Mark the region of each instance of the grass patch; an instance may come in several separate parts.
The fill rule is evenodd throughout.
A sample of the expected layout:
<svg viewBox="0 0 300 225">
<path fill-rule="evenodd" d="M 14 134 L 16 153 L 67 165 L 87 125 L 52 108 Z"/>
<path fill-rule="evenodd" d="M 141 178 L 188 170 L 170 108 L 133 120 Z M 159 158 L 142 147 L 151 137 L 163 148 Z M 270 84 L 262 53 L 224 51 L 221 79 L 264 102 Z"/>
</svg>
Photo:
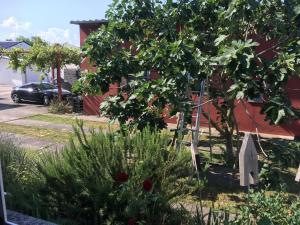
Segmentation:
<svg viewBox="0 0 300 225">
<path fill-rule="evenodd" d="M 77 125 L 76 124 L 76 118 L 72 117 L 61 116 L 57 115 L 45 115 L 39 114 L 41 115 L 36 115 L 28 117 L 26 118 L 29 119 L 38 121 L 49 122 L 56 124 Z M 84 125 L 85 127 L 96 128 L 106 128 L 110 126 L 108 125 L 110 124 L 106 123 L 95 121 L 84 120 Z M 112 129 L 114 127 L 117 127 L 117 125 L 111 125 Z"/>
<path fill-rule="evenodd" d="M 60 142 L 65 142 L 69 140 L 72 136 L 72 132 L 66 131 L 54 130 L 45 128 L 37 127 L 26 126 L 3 123 L 0 123 L 0 130 L 3 132 L 18 134 L 39 138 Z"/>
</svg>

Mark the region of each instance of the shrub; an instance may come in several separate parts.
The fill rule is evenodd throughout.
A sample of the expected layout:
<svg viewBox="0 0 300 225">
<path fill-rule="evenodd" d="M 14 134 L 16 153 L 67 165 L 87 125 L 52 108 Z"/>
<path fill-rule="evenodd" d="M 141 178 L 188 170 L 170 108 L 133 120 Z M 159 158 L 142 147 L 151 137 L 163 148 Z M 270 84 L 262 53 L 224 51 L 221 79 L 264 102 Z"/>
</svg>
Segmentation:
<svg viewBox="0 0 300 225">
<path fill-rule="evenodd" d="M 49 113 L 59 114 L 72 113 L 73 109 L 72 111 L 72 107 L 68 102 L 62 101 L 58 101 L 57 99 L 53 99 L 50 103 L 48 110 Z"/>
<path fill-rule="evenodd" d="M 299 225 L 300 217 L 300 202 L 298 197 L 291 199 L 284 194 L 286 193 L 280 192 L 272 194 L 268 194 L 265 190 L 259 192 L 255 192 L 251 191 L 249 195 L 248 204 L 241 207 L 241 213 L 237 219 L 234 224 L 241 225 Z"/>
<path fill-rule="evenodd" d="M 65 224 L 148 224 L 177 224 L 171 204 L 178 197 L 192 191 L 190 184 L 196 182 L 191 177 L 191 160 L 189 151 L 177 152 L 173 149 L 168 147 L 169 138 L 165 135 L 153 132 L 147 129 L 133 133 L 127 133 L 123 134 L 100 131 L 98 132 L 92 131 L 88 139 L 81 126 L 75 130 L 79 144 L 78 146 L 73 139 L 69 146 L 60 153 L 44 155 L 38 164 L 38 168 L 43 184 L 39 190 L 39 197 L 53 218 L 59 218 L 65 221 Z"/>
</svg>

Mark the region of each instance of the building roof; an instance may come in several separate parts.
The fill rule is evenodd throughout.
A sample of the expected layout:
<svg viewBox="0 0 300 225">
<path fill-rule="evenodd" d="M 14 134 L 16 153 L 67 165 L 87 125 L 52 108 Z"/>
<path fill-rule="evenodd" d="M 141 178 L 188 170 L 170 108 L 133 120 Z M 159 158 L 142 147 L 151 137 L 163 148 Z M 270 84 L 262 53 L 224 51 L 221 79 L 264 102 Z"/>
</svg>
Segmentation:
<svg viewBox="0 0 300 225">
<path fill-rule="evenodd" d="M 20 43 L 22 43 L 22 41 L 3 41 L 1 42 L 0 43 L 0 48 L 2 48 L 7 49 L 12 47 Z"/>
<path fill-rule="evenodd" d="M 108 22 L 108 20 L 103 19 L 99 20 L 98 19 L 94 20 L 84 20 L 70 21 L 71 24 L 75 24 L 79 25 L 86 24 L 96 25 L 101 24 L 107 24 Z"/>
</svg>

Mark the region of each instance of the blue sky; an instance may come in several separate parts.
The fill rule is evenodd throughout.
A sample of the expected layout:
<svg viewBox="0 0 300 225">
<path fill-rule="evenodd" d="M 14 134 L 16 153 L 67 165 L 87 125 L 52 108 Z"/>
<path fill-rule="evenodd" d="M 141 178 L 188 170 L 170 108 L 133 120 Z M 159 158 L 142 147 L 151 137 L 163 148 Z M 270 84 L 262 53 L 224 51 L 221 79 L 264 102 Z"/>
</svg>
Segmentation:
<svg viewBox="0 0 300 225">
<path fill-rule="evenodd" d="M 21 35 L 27 37 L 36 36 L 40 36 L 49 42 L 54 43 L 56 42 L 63 43 L 67 42 L 71 44 L 79 46 L 79 26 L 70 24 L 70 20 L 78 20 L 101 19 L 105 18 L 105 13 L 112 1 L 113 0 L 5 0 L 1 2 L 0 23 L 0 41 L 3 41 L 7 39 L 14 39 L 16 37 Z"/>
</svg>

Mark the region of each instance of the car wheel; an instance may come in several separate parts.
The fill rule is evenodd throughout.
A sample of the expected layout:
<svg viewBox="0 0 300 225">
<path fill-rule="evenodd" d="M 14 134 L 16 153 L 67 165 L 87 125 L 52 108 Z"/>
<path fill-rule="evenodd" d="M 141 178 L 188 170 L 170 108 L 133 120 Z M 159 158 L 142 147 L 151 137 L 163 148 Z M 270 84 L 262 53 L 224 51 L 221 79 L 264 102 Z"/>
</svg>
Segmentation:
<svg viewBox="0 0 300 225">
<path fill-rule="evenodd" d="M 50 98 L 48 96 L 44 96 L 43 99 L 43 103 L 46 107 L 47 106 L 50 104 Z"/>
<path fill-rule="evenodd" d="M 13 94 L 12 97 L 13 102 L 16 103 L 20 103 L 21 102 L 20 98 L 18 94 Z"/>
</svg>

